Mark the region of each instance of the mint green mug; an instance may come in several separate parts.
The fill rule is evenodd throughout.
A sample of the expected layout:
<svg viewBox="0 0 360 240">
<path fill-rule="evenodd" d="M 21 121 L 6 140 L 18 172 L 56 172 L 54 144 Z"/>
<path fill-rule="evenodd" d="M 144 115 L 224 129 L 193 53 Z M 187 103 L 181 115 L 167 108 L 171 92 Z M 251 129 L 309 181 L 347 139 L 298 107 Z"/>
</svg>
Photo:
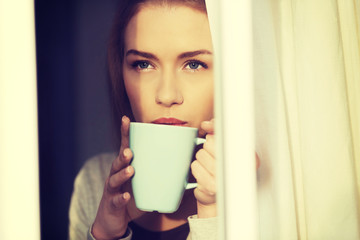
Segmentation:
<svg viewBox="0 0 360 240">
<path fill-rule="evenodd" d="M 129 141 L 130 147 L 133 153 L 133 158 L 131 164 L 135 171 L 134 175 L 131 181 L 135 203 L 138 209 L 145 211 L 157 211 L 163 213 L 174 213 L 178 208 L 185 190 L 195 188 L 197 184 L 187 182 L 195 146 L 204 143 L 205 139 L 201 138 L 197 138 L 198 133 L 198 129 L 189 127 L 131 122 L 130 125 Z"/>
</svg>

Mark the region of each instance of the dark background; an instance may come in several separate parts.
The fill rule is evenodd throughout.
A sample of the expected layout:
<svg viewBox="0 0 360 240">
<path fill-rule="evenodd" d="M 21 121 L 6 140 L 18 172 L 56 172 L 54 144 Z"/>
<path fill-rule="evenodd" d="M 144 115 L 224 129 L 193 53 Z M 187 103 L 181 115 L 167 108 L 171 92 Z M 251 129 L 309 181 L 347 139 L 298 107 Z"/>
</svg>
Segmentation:
<svg viewBox="0 0 360 240">
<path fill-rule="evenodd" d="M 108 93 L 106 62 L 106 45 L 113 16 L 116 9 L 116 1 L 87 0 L 57 1 L 35 0 L 36 39 L 37 57 L 39 123 L 40 181 L 41 239 L 67 239 L 68 229 L 68 210 L 73 187 L 73 180 L 86 159 L 101 152 L 116 151 Z"/>
</svg>

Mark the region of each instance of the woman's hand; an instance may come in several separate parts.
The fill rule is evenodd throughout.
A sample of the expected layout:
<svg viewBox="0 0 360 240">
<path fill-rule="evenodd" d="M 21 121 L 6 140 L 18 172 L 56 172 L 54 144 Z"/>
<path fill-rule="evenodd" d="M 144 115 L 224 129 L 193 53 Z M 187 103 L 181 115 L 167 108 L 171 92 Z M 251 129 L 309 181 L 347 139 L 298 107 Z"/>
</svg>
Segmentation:
<svg viewBox="0 0 360 240">
<path fill-rule="evenodd" d="M 129 192 L 124 191 L 124 185 L 131 177 L 134 173 L 134 169 L 128 164 L 133 157 L 132 152 L 129 148 L 129 131 L 130 119 L 124 116 L 122 119 L 121 134 L 121 145 L 119 154 L 115 160 L 113 161 L 109 176 L 106 180 L 103 194 L 92 229 L 93 236 L 97 239 L 114 239 L 121 238 L 126 232 L 126 231 L 130 217 L 127 211 L 127 205 L 131 197 Z"/>
<path fill-rule="evenodd" d="M 195 156 L 196 160 L 191 164 L 191 168 L 193 176 L 197 179 L 198 187 L 194 191 L 195 196 L 197 200 L 198 216 L 199 218 L 216 217 L 216 173 L 215 150 L 214 127 L 214 118 L 210 121 L 203 121 L 200 128 L 206 132 L 206 141 L 203 146 L 203 148 L 198 151 Z M 256 169 L 260 168 L 260 161 L 258 156 L 256 152 Z"/>
<path fill-rule="evenodd" d="M 197 205 L 198 217 L 201 218 L 216 217 L 216 173 L 215 150 L 214 127 L 214 121 L 213 119 L 210 121 L 205 121 L 201 123 L 201 129 L 207 133 L 206 137 L 206 141 L 203 146 L 203 148 L 198 151 L 195 156 L 195 160 L 191 165 L 192 174 L 196 178 L 198 185 L 194 192 L 195 197 L 197 200 Z"/>
</svg>

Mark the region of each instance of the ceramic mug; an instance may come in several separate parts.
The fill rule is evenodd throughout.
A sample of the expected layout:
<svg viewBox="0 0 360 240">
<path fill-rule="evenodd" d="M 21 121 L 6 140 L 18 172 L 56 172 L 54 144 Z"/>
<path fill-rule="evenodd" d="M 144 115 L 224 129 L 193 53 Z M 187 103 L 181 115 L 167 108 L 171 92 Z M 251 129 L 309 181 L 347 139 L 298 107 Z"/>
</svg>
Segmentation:
<svg viewBox="0 0 360 240">
<path fill-rule="evenodd" d="M 185 190 L 195 188 L 197 184 L 187 182 L 195 146 L 204 143 L 205 139 L 201 138 L 197 138 L 198 133 L 198 129 L 189 127 L 131 122 L 130 125 L 129 140 L 130 148 L 133 153 L 133 158 L 131 164 L 135 171 L 134 175 L 131 181 L 135 203 L 138 209 L 145 211 L 157 211 L 163 213 L 174 213 L 178 208 Z"/>
</svg>

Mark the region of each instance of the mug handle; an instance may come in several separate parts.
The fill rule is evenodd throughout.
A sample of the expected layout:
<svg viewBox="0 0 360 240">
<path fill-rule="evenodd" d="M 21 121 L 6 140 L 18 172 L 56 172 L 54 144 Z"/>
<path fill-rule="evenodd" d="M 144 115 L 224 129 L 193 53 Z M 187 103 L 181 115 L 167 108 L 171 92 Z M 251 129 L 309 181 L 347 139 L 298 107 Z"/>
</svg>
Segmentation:
<svg viewBox="0 0 360 240">
<path fill-rule="evenodd" d="M 196 188 L 198 184 L 196 183 L 187 183 L 185 190 L 186 188 L 186 190 Z M 195 144 L 198 145 L 202 144 L 206 142 L 206 139 L 202 138 L 196 138 L 195 140 Z"/>
<path fill-rule="evenodd" d="M 195 144 L 198 145 L 202 144 L 206 142 L 206 139 L 204 138 L 196 138 L 195 140 Z"/>
<path fill-rule="evenodd" d="M 185 190 L 186 188 L 186 190 L 196 188 L 198 184 L 196 183 L 188 183 L 186 186 Z"/>
</svg>

